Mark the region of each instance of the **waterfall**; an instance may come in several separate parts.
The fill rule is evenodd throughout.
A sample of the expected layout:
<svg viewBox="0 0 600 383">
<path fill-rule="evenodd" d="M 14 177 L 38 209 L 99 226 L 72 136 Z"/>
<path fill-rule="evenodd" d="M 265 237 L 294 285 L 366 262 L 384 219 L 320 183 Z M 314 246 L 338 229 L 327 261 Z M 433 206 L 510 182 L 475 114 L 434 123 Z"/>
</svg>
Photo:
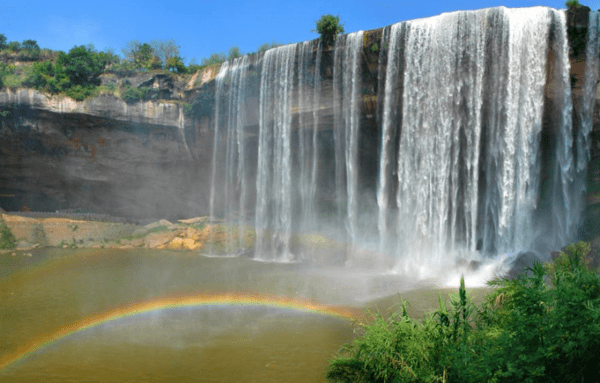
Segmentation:
<svg viewBox="0 0 600 383">
<path fill-rule="evenodd" d="M 247 241 L 242 227 L 252 224 L 255 232 L 254 259 L 274 261 L 294 261 L 314 256 L 310 250 L 298 245 L 306 234 L 325 233 L 346 244 L 347 261 L 372 256 L 392 258 L 393 271 L 421 275 L 454 266 L 458 258 L 479 259 L 522 250 L 550 251 L 574 239 L 583 209 L 583 195 L 599 63 L 598 13 L 590 13 L 586 68 L 581 103 L 572 101 L 569 56 L 565 12 L 542 7 L 515 9 L 500 8 L 455 12 L 424 19 L 401 22 L 383 29 L 377 49 L 364 44 L 373 36 L 361 31 L 338 37 L 333 51 L 324 50 L 320 42 L 311 41 L 270 49 L 251 64 L 249 56 L 224 63 L 215 80 L 214 144 L 210 202 L 211 225 L 222 221 L 225 228 L 225 254 L 237 254 Z M 376 119 L 363 111 L 362 95 L 378 99 Z M 573 128 L 573 109 L 581 126 Z M 372 77 L 364 71 L 370 65 Z"/>
<path fill-rule="evenodd" d="M 334 96 L 336 100 L 334 104 L 334 122 L 336 161 L 336 191 L 338 195 L 338 211 L 343 213 L 345 209 L 345 224 L 349 238 L 349 245 L 354 245 L 357 239 L 358 229 L 358 141 L 360 113 L 360 100 L 361 80 L 359 70 L 360 51 L 363 43 L 363 32 L 359 31 L 345 36 L 336 42 L 334 65 Z"/>
<path fill-rule="evenodd" d="M 294 91 L 294 72 L 295 56 L 297 45 L 291 44 L 267 51 L 263 58 L 261 75 L 259 133 L 257 179 L 256 183 L 257 189 L 256 216 L 255 220 L 256 238 L 255 255 L 258 259 L 288 261 L 295 259 L 290 248 L 292 229 L 292 168 L 291 147 L 292 95 Z"/>
<path fill-rule="evenodd" d="M 569 66 L 564 13 L 546 8 L 517 9 L 495 8 L 471 12 L 458 12 L 396 24 L 391 28 L 385 84 L 378 187 L 379 227 L 381 247 L 386 249 L 389 236 L 394 237 L 398 260 L 397 270 L 409 273 L 414 267 L 439 268 L 459 256 L 477 251 L 492 254 L 532 248 L 543 223 L 535 221 L 540 183 L 540 142 L 546 80 L 547 51 L 550 47 L 556 54 L 554 103 L 561 112 L 556 124 L 557 135 L 555 170 L 552 192 L 554 226 L 565 221 L 567 226 L 554 228 L 553 236 L 563 244 L 572 236 L 572 225 L 575 221 L 567 191 L 572 182 L 571 98 L 568 80 Z M 396 206 L 389 206 L 391 176 L 390 159 L 398 155 Z M 388 232 L 388 217 L 397 208 L 397 227 L 393 233 Z M 395 100 L 398 81 L 402 83 L 402 100 Z M 401 135 L 397 149 L 391 145 L 394 134 Z M 555 34 L 552 47 L 547 46 L 551 29 Z M 396 107 L 401 103 L 401 117 L 397 116 Z M 396 75 L 400 67 L 403 71 L 403 79 Z M 558 207 L 564 201 L 563 211 Z"/>
<path fill-rule="evenodd" d="M 218 251 L 219 255 L 236 255 L 243 249 L 246 240 L 244 229 L 247 223 L 248 187 L 249 180 L 246 157 L 245 127 L 247 123 L 246 106 L 249 90 L 248 70 L 250 66 L 249 57 L 245 56 L 223 64 L 216 78 L 214 141 L 214 148 L 220 148 L 213 151 L 210 204 L 210 224 L 214 225 L 218 220 L 223 223 L 224 238 L 221 242 L 224 247 Z M 215 232 L 211 229 L 210 236 L 210 253 L 214 255 Z"/>
<path fill-rule="evenodd" d="M 578 217 L 582 215 L 584 207 L 584 194 L 586 190 L 587 168 L 590 157 L 590 136 L 593 126 L 593 111 L 596 98 L 596 94 L 598 81 L 600 46 L 599 30 L 600 26 L 600 16 L 598 12 L 590 12 L 589 16 L 588 33 L 586 48 L 586 63 L 582 99 L 577 108 L 580 124 L 576 139 L 576 147 L 577 155 L 574 187 L 572 192 L 576 203 L 575 216 Z"/>
</svg>

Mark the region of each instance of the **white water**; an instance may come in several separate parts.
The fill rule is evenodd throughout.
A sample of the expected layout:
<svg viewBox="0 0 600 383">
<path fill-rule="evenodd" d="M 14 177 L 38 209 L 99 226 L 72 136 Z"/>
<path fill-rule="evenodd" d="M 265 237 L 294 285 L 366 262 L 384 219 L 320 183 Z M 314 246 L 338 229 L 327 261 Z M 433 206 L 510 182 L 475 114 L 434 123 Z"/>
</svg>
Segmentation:
<svg viewBox="0 0 600 383">
<path fill-rule="evenodd" d="M 336 46 L 334 64 L 334 96 L 337 100 L 334 104 L 334 118 L 336 173 L 336 190 L 338 194 L 338 211 L 343 211 L 345 206 L 345 224 L 348 235 L 348 241 L 352 248 L 356 245 L 358 233 L 358 186 L 359 182 L 358 167 L 358 142 L 360 111 L 360 99 L 361 79 L 359 71 L 360 58 L 359 54 L 363 44 L 363 30 L 344 36 L 345 40 L 339 39 L 338 41 L 343 43 L 343 49 Z"/>
<path fill-rule="evenodd" d="M 324 232 L 347 244 L 347 261 L 377 249 L 372 256 L 393 259 L 391 271 L 423 277 L 453 268 L 459 258 L 474 260 L 531 249 L 545 251 L 561 246 L 574 239 L 581 214 L 585 171 L 589 157 L 589 132 L 598 65 L 598 18 L 592 15 L 587 57 L 586 73 L 583 104 L 576 110 L 582 122 L 574 143 L 565 13 L 547 8 L 510 9 L 502 8 L 450 13 L 431 18 L 402 22 L 387 28 L 381 41 L 380 74 L 386 78 L 379 82 L 378 159 L 374 169 L 363 164 L 362 119 L 363 31 L 340 37 L 329 59 L 334 62 L 330 89 L 320 72 L 324 53 L 311 41 L 268 50 L 252 70 L 246 58 L 224 64 L 216 80 L 215 132 L 211 197 L 211 222 L 222 219 L 233 225 L 253 224 L 256 231 L 255 260 L 294 261 L 308 256 L 305 250 L 294 247 L 295 234 Z M 546 118 L 551 144 L 542 145 L 545 91 L 553 107 Z M 366 171 L 376 175 L 373 193 L 364 193 Z M 333 218 L 321 219 L 325 202 L 334 201 Z M 333 107 L 331 124 L 321 112 Z M 256 122 L 248 114 L 248 105 L 255 105 Z M 232 251 L 243 243 L 241 236 L 233 239 Z"/>
<path fill-rule="evenodd" d="M 289 261 L 294 258 L 290 250 L 290 243 L 292 231 L 292 179 L 291 136 L 293 80 L 296 49 L 297 45 L 288 45 L 267 51 L 263 59 L 260 94 L 260 109 L 257 178 L 257 196 L 255 226 L 256 235 L 255 259 Z"/>
</svg>

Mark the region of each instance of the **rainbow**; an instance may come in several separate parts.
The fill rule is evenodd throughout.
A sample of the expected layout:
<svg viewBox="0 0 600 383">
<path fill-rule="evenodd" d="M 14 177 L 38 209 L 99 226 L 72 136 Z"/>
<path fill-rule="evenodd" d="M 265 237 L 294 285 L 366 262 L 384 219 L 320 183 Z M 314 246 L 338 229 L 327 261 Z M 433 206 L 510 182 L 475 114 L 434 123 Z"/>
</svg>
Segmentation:
<svg viewBox="0 0 600 383">
<path fill-rule="evenodd" d="M 8 355 L 0 357 L 0 371 L 5 368 L 27 357 L 34 352 L 39 350 L 52 343 L 78 332 L 115 320 L 157 310 L 162 310 L 171 308 L 201 306 L 206 305 L 232 305 L 255 306 L 265 306 L 291 309 L 351 319 L 360 315 L 358 310 L 346 307 L 326 305 L 305 299 L 261 294 L 245 293 L 226 293 L 214 294 L 206 294 L 165 297 L 142 302 L 134 302 L 114 309 L 90 316 L 81 320 L 67 325 L 42 336 L 37 337 Z"/>
</svg>

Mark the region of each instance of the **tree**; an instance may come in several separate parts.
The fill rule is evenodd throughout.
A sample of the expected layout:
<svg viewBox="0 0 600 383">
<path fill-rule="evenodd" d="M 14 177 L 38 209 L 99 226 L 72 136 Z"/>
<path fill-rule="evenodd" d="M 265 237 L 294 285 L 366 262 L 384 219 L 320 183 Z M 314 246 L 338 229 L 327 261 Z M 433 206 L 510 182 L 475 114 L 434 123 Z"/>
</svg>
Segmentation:
<svg viewBox="0 0 600 383">
<path fill-rule="evenodd" d="M 18 42 L 16 41 L 12 41 L 8 43 L 7 49 L 8 49 L 14 52 L 19 52 L 21 49 L 21 44 Z"/>
<path fill-rule="evenodd" d="M 80 86 L 93 85 L 97 85 L 98 81 L 98 77 L 102 72 L 104 68 L 104 64 L 97 53 L 93 48 L 93 46 L 76 46 L 70 50 L 67 54 L 60 55 L 56 63 L 63 66 L 65 73 L 69 80 L 71 86 L 80 85 Z"/>
<path fill-rule="evenodd" d="M 106 48 L 103 52 L 98 52 L 98 56 L 102 63 L 104 67 L 110 67 L 114 64 L 119 64 L 120 62 L 120 57 L 115 54 L 113 49 L 111 48 Z"/>
<path fill-rule="evenodd" d="M 39 59 L 41 49 L 40 48 L 36 40 L 24 40 L 21 45 L 21 53 L 19 56 L 20 59 L 26 60 L 30 60 L 35 61 Z"/>
<path fill-rule="evenodd" d="M 152 47 L 147 43 L 143 43 L 139 48 L 134 54 L 134 62 L 137 66 L 142 67 L 148 67 L 152 60 L 154 56 Z"/>
<path fill-rule="evenodd" d="M 35 40 L 27 39 L 29 40 L 24 40 L 21 45 L 21 48 L 24 50 L 35 51 L 39 51 L 40 49 L 39 45 L 38 45 L 36 40 Z"/>
<path fill-rule="evenodd" d="M 132 40 L 126 43 L 126 48 L 123 48 L 122 51 L 127 60 L 133 63 L 136 68 L 153 69 L 161 68 L 162 66 L 160 59 L 156 57 L 153 48 L 147 43 L 141 43 L 137 40 Z"/>
<path fill-rule="evenodd" d="M 226 57 L 224 53 L 218 52 L 219 53 L 215 53 L 211 54 L 209 58 L 203 58 L 202 61 L 202 66 L 224 63 L 222 62 L 226 61 Z"/>
<path fill-rule="evenodd" d="M 578 0 L 569 0 L 565 2 L 565 5 L 569 10 L 579 8 L 581 5 Z"/>
<path fill-rule="evenodd" d="M 320 19 L 316 21 L 316 29 L 311 31 L 320 34 L 323 44 L 329 46 L 334 43 L 336 39 L 338 34 L 344 33 L 344 26 L 340 22 L 339 16 L 334 16 L 330 14 L 326 14 L 328 15 L 323 15 Z"/>
<path fill-rule="evenodd" d="M 171 71 L 173 71 L 179 73 L 186 73 L 187 69 L 181 58 L 182 57 L 176 56 L 169 58 L 166 63 L 166 68 Z"/>
<path fill-rule="evenodd" d="M 131 61 L 129 62 L 134 62 L 135 54 L 141 45 L 141 42 L 138 40 L 131 40 L 126 43 L 126 47 L 122 48 L 122 52 L 126 60 Z"/>
<path fill-rule="evenodd" d="M 149 45 L 152 47 L 154 54 L 160 60 L 162 65 L 165 67 L 167 66 L 167 61 L 171 58 L 180 56 L 179 48 L 181 47 L 176 44 L 175 40 L 170 39 L 166 40 L 152 40 Z"/>
<path fill-rule="evenodd" d="M 6 49 L 7 47 L 7 39 L 5 35 L 4 34 L 0 34 L 0 50 Z"/>
<path fill-rule="evenodd" d="M 188 72 L 193 73 L 194 73 L 202 68 L 201 67 L 197 62 L 196 58 L 195 57 L 191 59 L 188 64 Z"/>
<path fill-rule="evenodd" d="M 278 42 L 273 41 L 270 43 L 266 43 L 262 44 L 259 46 L 257 51 L 260 53 L 260 52 L 264 52 L 270 49 L 278 47 L 283 45 L 282 43 L 278 43 Z"/>
<path fill-rule="evenodd" d="M 240 47 L 234 46 L 229 49 L 227 60 L 232 60 L 236 58 L 240 57 L 243 55 L 240 50 L 239 48 Z"/>
</svg>

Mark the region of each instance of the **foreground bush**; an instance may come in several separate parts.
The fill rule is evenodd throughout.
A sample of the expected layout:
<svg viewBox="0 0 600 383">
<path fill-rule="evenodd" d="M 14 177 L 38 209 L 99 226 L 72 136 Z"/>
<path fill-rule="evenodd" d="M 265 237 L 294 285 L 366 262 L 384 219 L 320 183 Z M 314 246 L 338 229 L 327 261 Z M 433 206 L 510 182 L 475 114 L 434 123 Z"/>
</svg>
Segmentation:
<svg viewBox="0 0 600 383">
<path fill-rule="evenodd" d="M 332 382 L 593 382 L 600 381 L 600 278 L 596 270 L 589 269 L 587 256 L 590 250 L 589 244 L 581 243 L 569 246 L 553 263 L 545 265 L 537 264 L 513 280 L 499 279 L 489 283 L 496 288 L 478 308 L 469 301 L 462 279 L 458 295 L 451 298 L 450 310 L 441 299 L 437 310 L 418 323 L 407 316 L 404 301 L 402 314 L 395 313 L 387 319 L 375 314 L 371 322 L 360 324 L 364 333 L 350 345 L 345 345 L 327 368 L 327 379 Z"/>
</svg>

